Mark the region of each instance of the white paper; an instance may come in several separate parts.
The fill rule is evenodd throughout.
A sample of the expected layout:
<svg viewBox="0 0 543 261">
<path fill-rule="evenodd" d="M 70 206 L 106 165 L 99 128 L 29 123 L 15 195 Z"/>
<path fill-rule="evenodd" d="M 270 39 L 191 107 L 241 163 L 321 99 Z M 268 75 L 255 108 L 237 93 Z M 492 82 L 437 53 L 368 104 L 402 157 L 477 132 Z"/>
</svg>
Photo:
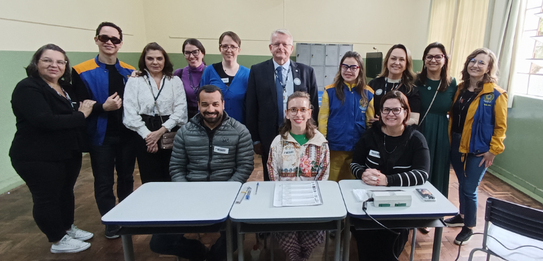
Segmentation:
<svg viewBox="0 0 543 261">
<path fill-rule="evenodd" d="M 275 184 L 274 196 L 274 200 L 273 207 L 298 206 L 303 206 L 322 205 L 322 199 L 318 185 L 318 182 L 314 181 L 304 182 L 299 182 L 283 182 Z"/>
<path fill-rule="evenodd" d="M 363 189 L 353 189 L 352 191 L 354 196 L 357 201 L 362 202 L 366 201 L 369 197 L 367 190 Z"/>
</svg>

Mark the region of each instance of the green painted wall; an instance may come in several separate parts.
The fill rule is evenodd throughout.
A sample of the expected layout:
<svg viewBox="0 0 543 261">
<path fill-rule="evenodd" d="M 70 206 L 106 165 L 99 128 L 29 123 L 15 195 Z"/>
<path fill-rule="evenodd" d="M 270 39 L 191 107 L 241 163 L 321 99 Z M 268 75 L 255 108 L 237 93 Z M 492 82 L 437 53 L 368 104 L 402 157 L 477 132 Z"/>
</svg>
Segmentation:
<svg viewBox="0 0 543 261">
<path fill-rule="evenodd" d="M 25 69 L 34 53 L 29 51 L 0 51 L 0 117 L 1 121 L 0 128 L 0 133 L 4 134 L 0 136 L 0 193 L 3 193 L 24 183 L 13 169 L 8 155 L 15 130 L 15 117 L 13 116 L 10 103 L 12 90 L 18 82 L 26 76 Z M 258 63 L 271 58 L 271 56 L 240 55 L 237 60 L 240 64 L 249 68 L 254 64 Z M 69 52 L 68 55 L 72 66 L 95 57 L 97 53 L 91 52 Z M 119 59 L 136 67 L 139 59 L 140 53 L 119 53 Z M 176 53 L 172 53 L 170 57 L 175 68 L 185 67 L 187 64 L 182 54 Z M 219 54 L 208 54 L 205 58 L 206 63 L 209 64 L 220 62 L 223 57 Z M 418 60 L 414 60 L 414 71 L 420 71 L 422 67 L 422 61 Z M 295 61 L 295 56 L 291 58 Z"/>
<path fill-rule="evenodd" d="M 543 142 L 541 135 L 543 131 L 543 100 L 534 98 L 514 95 L 513 108 L 508 110 L 508 115 L 506 137 L 504 142 L 505 146 L 505 151 L 496 157 L 493 166 L 488 170 L 493 174 L 537 200 L 543 203 L 543 177 L 540 164 L 542 160 L 541 154 Z"/>
</svg>

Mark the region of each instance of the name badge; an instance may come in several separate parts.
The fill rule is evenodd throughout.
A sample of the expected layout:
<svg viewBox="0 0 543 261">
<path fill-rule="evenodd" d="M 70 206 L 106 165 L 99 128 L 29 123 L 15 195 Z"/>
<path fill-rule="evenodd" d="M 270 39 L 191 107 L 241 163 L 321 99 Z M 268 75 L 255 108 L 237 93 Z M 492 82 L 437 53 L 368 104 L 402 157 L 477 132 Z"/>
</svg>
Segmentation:
<svg viewBox="0 0 543 261">
<path fill-rule="evenodd" d="M 380 158 L 380 154 L 379 152 L 374 150 L 370 150 L 369 153 L 369 155 L 375 157 Z"/>
<path fill-rule="evenodd" d="M 222 147 L 216 146 L 214 146 L 214 152 L 222 154 L 228 154 L 229 150 L 230 149 Z"/>
<path fill-rule="evenodd" d="M 283 155 L 293 155 L 294 153 L 294 149 L 288 149 L 283 151 Z"/>
<path fill-rule="evenodd" d="M 229 78 L 221 78 L 222 82 L 226 84 L 229 83 Z"/>
</svg>

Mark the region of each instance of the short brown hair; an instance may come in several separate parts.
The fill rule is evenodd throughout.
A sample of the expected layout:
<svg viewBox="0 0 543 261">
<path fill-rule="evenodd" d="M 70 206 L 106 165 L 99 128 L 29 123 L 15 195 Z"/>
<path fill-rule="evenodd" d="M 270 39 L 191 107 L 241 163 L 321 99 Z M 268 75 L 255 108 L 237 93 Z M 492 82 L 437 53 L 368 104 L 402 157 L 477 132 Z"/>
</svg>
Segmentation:
<svg viewBox="0 0 543 261">
<path fill-rule="evenodd" d="M 403 125 L 407 127 L 407 121 L 409 120 L 411 111 L 410 108 L 409 104 L 408 99 L 401 91 L 396 90 L 392 90 L 388 92 L 381 98 L 380 104 L 380 108 L 379 109 L 381 113 L 383 109 L 385 101 L 389 99 L 398 99 L 403 109 L 407 112 L 406 116 L 403 121 Z M 380 121 L 381 126 L 386 126 L 385 125 L 382 119 L 383 115 L 382 114 L 379 118 L 379 123 Z"/>
<path fill-rule="evenodd" d="M 238 47 L 241 47 L 241 40 L 239 36 L 235 33 L 231 31 L 227 31 L 223 33 L 222 33 L 219 39 L 219 45 L 221 45 L 223 40 L 225 36 L 228 36 L 232 38 L 232 40 L 238 44 Z"/>
</svg>

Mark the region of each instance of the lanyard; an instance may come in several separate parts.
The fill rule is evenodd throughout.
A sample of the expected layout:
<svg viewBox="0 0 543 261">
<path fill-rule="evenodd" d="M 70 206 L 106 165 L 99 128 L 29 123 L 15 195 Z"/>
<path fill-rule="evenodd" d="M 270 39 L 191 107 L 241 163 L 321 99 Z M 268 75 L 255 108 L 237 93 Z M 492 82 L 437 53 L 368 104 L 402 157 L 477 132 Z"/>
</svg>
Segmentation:
<svg viewBox="0 0 543 261">
<path fill-rule="evenodd" d="M 165 82 L 166 77 L 163 76 L 163 79 L 160 87 L 159 90 L 158 94 L 154 98 L 155 102 L 157 100 L 163 89 Z M 150 87 L 152 87 L 152 85 L 149 78 L 151 77 L 147 77 L 147 80 Z M 154 97 L 154 93 L 151 89 L 153 95 Z"/>
<path fill-rule="evenodd" d="M 460 110 L 458 117 L 458 127 L 462 126 L 461 125 L 461 118 L 464 110 L 468 104 L 470 104 L 471 101 L 476 95 L 475 91 L 469 98 L 469 99 L 465 101 L 465 104 L 462 100 L 464 99 L 464 97 L 460 97 L 460 101 L 459 99 L 460 104 L 463 104 Z"/>
<path fill-rule="evenodd" d="M 192 74 L 190 70 L 190 68 L 188 68 L 189 80 L 189 82 L 190 86 L 194 93 L 196 93 L 200 86 L 200 82 L 195 86 L 193 85 Z M 205 65 L 203 68 L 203 70 L 205 70 L 207 66 Z"/>
</svg>

